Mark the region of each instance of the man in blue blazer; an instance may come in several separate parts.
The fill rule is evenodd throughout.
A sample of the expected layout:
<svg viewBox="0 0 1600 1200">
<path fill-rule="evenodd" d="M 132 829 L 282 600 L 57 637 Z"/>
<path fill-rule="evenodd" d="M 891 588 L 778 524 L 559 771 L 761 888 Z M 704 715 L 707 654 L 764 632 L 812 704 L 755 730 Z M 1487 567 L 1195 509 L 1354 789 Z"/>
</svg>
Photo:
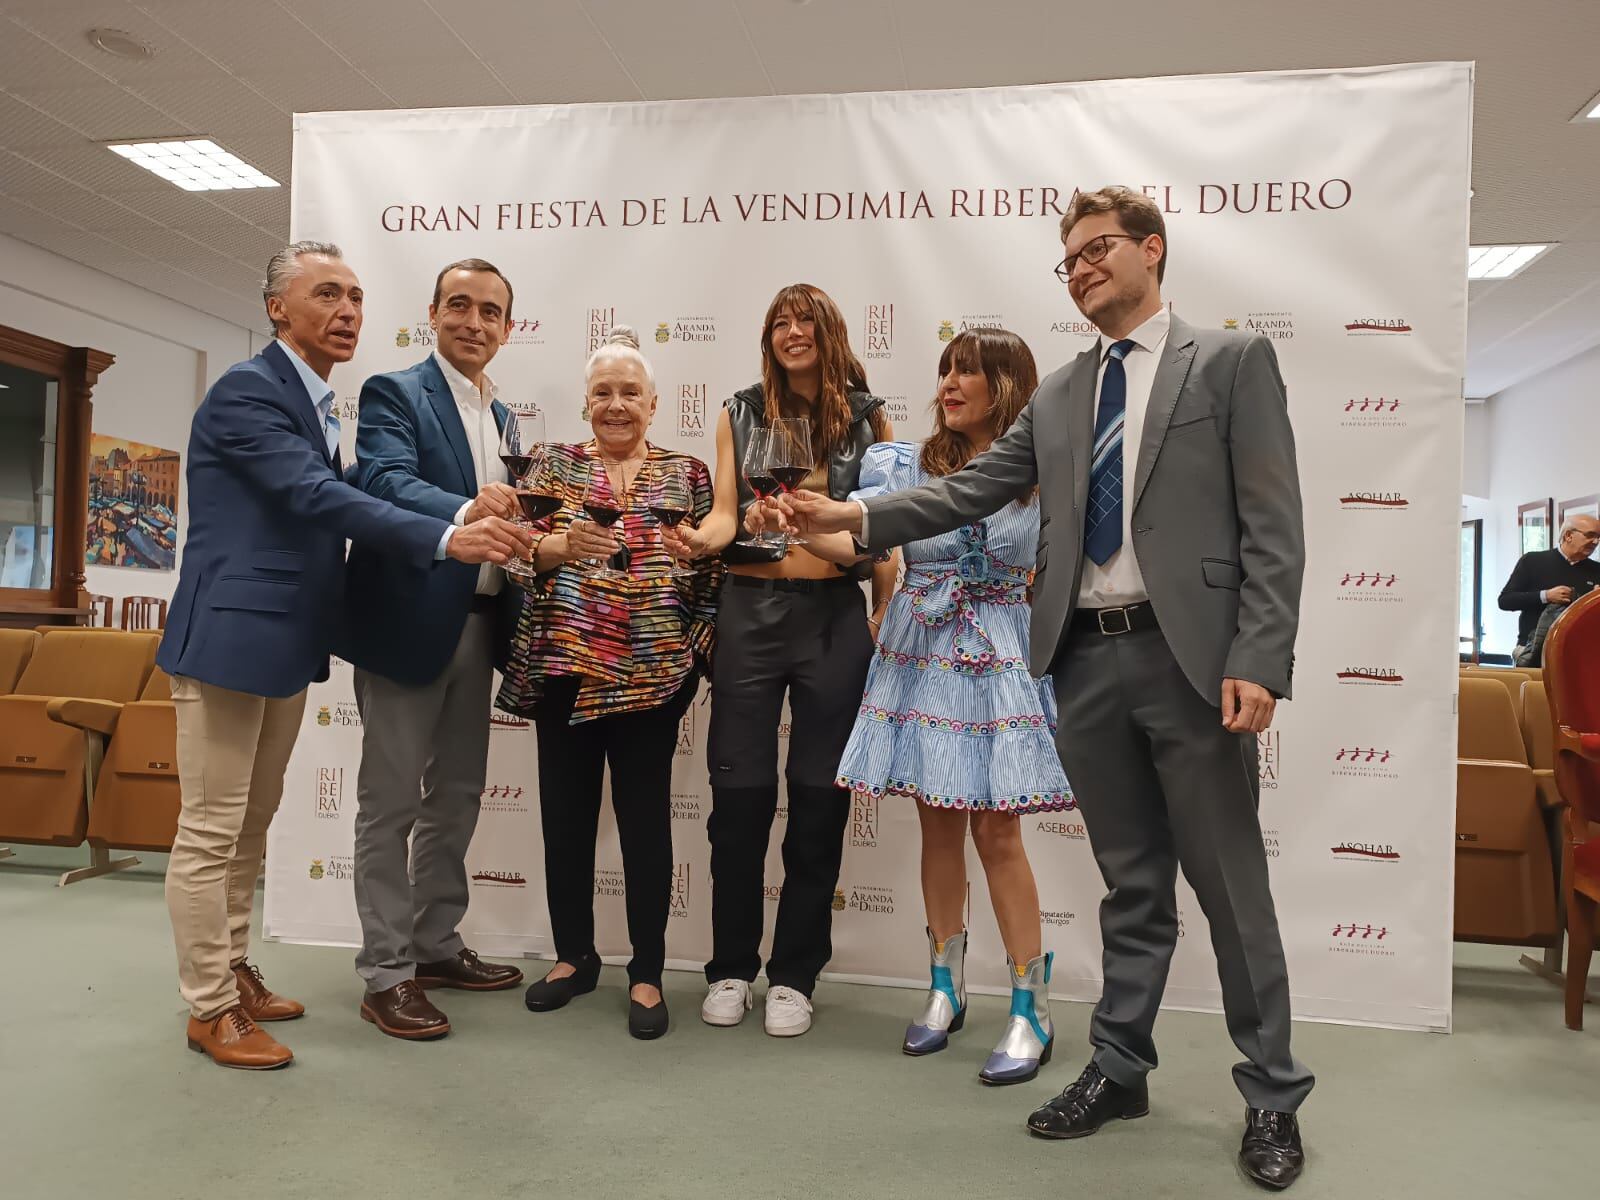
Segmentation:
<svg viewBox="0 0 1600 1200">
<path fill-rule="evenodd" d="M 523 978 L 518 968 L 479 960 L 457 929 L 470 901 L 465 856 L 477 825 L 488 751 L 493 668 L 503 661 L 521 596 L 497 567 L 450 563 L 425 573 L 358 536 L 349 556 L 346 586 L 347 619 L 338 652 L 352 663 L 363 734 L 354 848 L 355 897 L 364 937 L 355 965 L 365 985 L 360 1015 L 388 1036 L 423 1041 L 449 1033 L 449 1019 L 424 995 L 425 986 L 487 991 L 515 987 Z M 361 391 L 355 481 L 365 492 L 412 512 L 460 525 L 483 516 L 514 517 L 518 503 L 498 454 L 501 430 L 509 416 L 485 370 L 509 333 L 512 286 L 495 266 L 479 258 L 450 263 L 438 274 L 429 313 L 438 348 L 414 367 L 369 378 Z"/>
<path fill-rule="evenodd" d="M 255 1023 L 300 1016 L 304 1007 L 271 992 L 247 958 L 251 908 L 267 830 L 281 796 L 284 773 L 299 729 L 308 683 L 327 679 L 330 649 L 342 604 L 345 539 L 356 538 L 426 573 L 443 557 L 467 563 L 500 562 L 524 553 L 532 541 L 511 524 L 492 518 L 464 528 L 382 502 L 344 483 L 329 374 L 354 354 L 361 324 L 362 289 L 335 245 L 300 241 L 272 257 L 263 293 L 277 339 L 254 358 L 229 368 L 211 388 L 193 418 L 187 464 L 189 518 L 179 578 L 157 663 L 172 677 L 182 808 L 166 881 L 183 997 L 189 1006 L 188 1045 L 226 1066 L 258 1070 L 284 1066 L 293 1055 Z"/>
</svg>

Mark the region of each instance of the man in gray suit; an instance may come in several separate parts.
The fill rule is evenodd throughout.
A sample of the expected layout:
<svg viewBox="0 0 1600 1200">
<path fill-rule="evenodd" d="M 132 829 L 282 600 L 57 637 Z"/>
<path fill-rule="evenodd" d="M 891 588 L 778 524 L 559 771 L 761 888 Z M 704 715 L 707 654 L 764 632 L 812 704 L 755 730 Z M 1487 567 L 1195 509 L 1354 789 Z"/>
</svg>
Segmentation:
<svg viewBox="0 0 1600 1200">
<path fill-rule="evenodd" d="M 854 532 L 863 552 L 896 546 L 981 519 L 1037 485 L 1042 509 L 1031 635 L 1031 670 L 1054 678 L 1060 708 L 1058 746 L 1109 893 L 1101 904 L 1104 988 L 1091 1023 L 1092 1060 L 1075 1083 L 1028 1118 L 1031 1132 L 1051 1139 L 1087 1136 L 1108 1120 L 1148 1113 L 1147 1073 L 1157 1065 L 1153 1028 L 1179 931 L 1174 882 L 1181 866 L 1209 921 L 1229 1032 L 1245 1058 L 1232 1073 L 1249 1106 L 1239 1162 L 1254 1181 L 1276 1190 L 1294 1183 L 1305 1162 L 1295 1113 L 1314 1081 L 1290 1051 L 1290 996 L 1258 818 L 1257 738 L 1290 688 L 1304 560 L 1301 500 L 1285 391 L 1269 339 L 1193 328 L 1171 314 L 1160 297 L 1167 240 L 1160 210 L 1139 192 L 1111 188 L 1076 196 L 1060 227 L 1066 255 L 1057 272 L 1082 312 L 1102 331 L 1097 344 L 1045 380 L 1010 431 L 962 471 L 923 487 L 849 505 L 798 492 L 780 504 L 801 529 Z"/>
</svg>

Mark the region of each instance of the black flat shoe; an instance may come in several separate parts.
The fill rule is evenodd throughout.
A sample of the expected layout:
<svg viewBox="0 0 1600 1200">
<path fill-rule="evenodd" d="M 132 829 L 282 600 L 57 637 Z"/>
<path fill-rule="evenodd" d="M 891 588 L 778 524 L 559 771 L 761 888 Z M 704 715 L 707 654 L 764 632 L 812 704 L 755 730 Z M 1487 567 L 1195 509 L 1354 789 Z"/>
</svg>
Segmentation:
<svg viewBox="0 0 1600 1200">
<path fill-rule="evenodd" d="M 1092 1062 L 1061 1094 L 1032 1113 L 1027 1121 L 1028 1130 L 1036 1136 L 1053 1139 L 1069 1139 L 1089 1136 L 1111 1119 L 1131 1120 L 1146 1116 L 1149 1111 L 1147 1083 L 1142 1079 L 1134 1088 L 1125 1087 L 1108 1080 Z"/>
<path fill-rule="evenodd" d="M 668 1030 L 669 1023 L 668 1012 L 664 999 L 652 1006 L 645 1006 L 630 998 L 628 1017 L 628 1031 L 632 1037 L 642 1040 L 652 1040 L 663 1036 Z"/>
<path fill-rule="evenodd" d="M 544 978 L 530 986 L 525 993 L 525 1005 L 531 1011 L 541 1012 L 559 1010 L 576 997 L 594 991 L 597 985 L 601 964 L 598 956 L 590 956 L 583 961 L 573 965 L 576 969 L 572 975 L 557 979 Z"/>
<path fill-rule="evenodd" d="M 1289 1113 L 1253 1108 L 1248 1108 L 1246 1127 L 1238 1158 L 1240 1169 L 1255 1183 L 1272 1190 L 1284 1190 L 1295 1182 L 1303 1171 L 1305 1160 L 1296 1115 Z"/>
</svg>

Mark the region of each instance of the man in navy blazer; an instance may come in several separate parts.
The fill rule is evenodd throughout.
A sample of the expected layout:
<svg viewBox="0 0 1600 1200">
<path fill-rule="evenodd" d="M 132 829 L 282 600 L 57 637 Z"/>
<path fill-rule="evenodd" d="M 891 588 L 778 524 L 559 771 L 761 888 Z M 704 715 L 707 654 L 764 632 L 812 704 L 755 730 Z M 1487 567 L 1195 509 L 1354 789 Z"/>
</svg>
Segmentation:
<svg viewBox="0 0 1600 1200">
<path fill-rule="evenodd" d="M 305 1008 L 270 991 L 247 958 L 251 907 L 268 825 L 281 797 L 284 773 L 298 732 L 309 682 L 325 679 L 343 593 L 345 539 L 355 538 L 425 573 L 442 557 L 466 563 L 501 562 L 525 552 L 532 539 L 498 517 L 464 528 L 377 500 L 344 482 L 329 373 L 356 351 L 363 291 L 336 246 L 300 241 L 273 256 L 263 293 L 277 339 L 254 358 L 229 368 L 211 388 L 193 418 L 187 464 L 189 518 L 179 577 L 157 662 L 172 677 L 182 807 L 165 886 L 178 954 L 181 992 L 190 1009 L 188 1045 L 226 1066 L 260 1070 L 288 1064 L 293 1054 L 255 1024 L 300 1016 Z"/>
<path fill-rule="evenodd" d="M 423 572 L 358 536 L 349 555 L 345 596 L 347 612 L 339 653 L 352 662 L 363 731 L 354 849 L 355 896 L 364 939 L 355 964 L 365 986 L 360 1015 L 388 1036 L 426 1041 L 449 1033 L 449 1020 L 424 994 L 425 986 L 487 991 L 515 987 L 523 978 L 516 967 L 482 961 L 465 943 L 457 928 L 469 904 L 465 857 L 477 825 L 488 751 L 493 667 L 503 662 L 521 595 L 497 567 L 449 564 Z M 410 368 L 369 378 L 361 390 L 355 482 L 367 493 L 414 513 L 461 525 L 483 516 L 513 517 L 518 503 L 498 454 L 501 430 L 509 416 L 485 370 L 508 335 L 513 299 L 511 284 L 497 268 L 482 259 L 465 259 L 440 270 L 428 312 L 438 349 Z"/>
</svg>

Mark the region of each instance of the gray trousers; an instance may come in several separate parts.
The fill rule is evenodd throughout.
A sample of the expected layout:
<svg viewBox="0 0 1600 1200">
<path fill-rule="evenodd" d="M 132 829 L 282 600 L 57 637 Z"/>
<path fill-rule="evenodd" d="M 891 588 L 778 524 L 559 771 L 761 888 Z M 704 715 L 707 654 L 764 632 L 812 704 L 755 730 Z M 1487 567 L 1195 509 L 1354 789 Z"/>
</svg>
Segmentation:
<svg viewBox="0 0 1600 1200">
<path fill-rule="evenodd" d="M 416 965 L 454 957 L 465 945 L 456 929 L 468 906 L 470 888 L 464 858 L 477 824 L 485 776 L 489 736 L 493 619 L 488 613 L 470 613 L 454 654 L 439 678 L 424 686 L 404 685 L 358 668 L 354 673 L 355 693 L 364 728 L 354 839 L 354 892 L 364 940 L 355 965 L 370 992 L 384 991 L 414 977 Z"/>
<path fill-rule="evenodd" d="M 1095 1064 L 1108 1079 L 1130 1087 L 1157 1065 L 1153 1029 L 1179 931 L 1174 885 L 1180 866 L 1209 923 L 1229 1033 L 1246 1060 L 1233 1068 L 1235 1083 L 1251 1107 L 1294 1112 L 1312 1088 L 1314 1077 L 1290 1052 L 1290 995 L 1258 817 L 1256 736 L 1223 730 L 1219 709 L 1198 695 L 1181 670 L 1160 630 L 1114 635 L 1073 631 L 1052 668 L 1059 709 L 1058 748 L 1108 893 L 1100 905 L 1104 988 L 1090 1025 Z"/>
</svg>

